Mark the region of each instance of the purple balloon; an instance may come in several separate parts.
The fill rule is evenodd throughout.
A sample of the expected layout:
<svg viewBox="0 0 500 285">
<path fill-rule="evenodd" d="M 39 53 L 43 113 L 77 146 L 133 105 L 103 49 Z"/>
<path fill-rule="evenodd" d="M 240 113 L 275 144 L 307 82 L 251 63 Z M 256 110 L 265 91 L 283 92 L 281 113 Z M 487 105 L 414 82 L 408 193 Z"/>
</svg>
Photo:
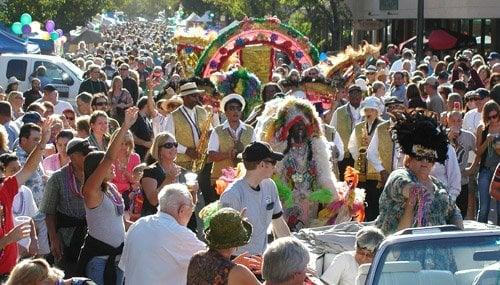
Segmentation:
<svg viewBox="0 0 500 285">
<path fill-rule="evenodd" d="M 31 32 L 31 26 L 28 24 L 22 26 L 22 30 L 23 34 L 30 34 Z"/>
<path fill-rule="evenodd" d="M 45 27 L 46 31 L 50 33 L 50 32 L 54 31 L 55 26 L 55 22 L 52 20 L 48 20 L 45 25 Z"/>
<path fill-rule="evenodd" d="M 63 30 L 61 29 L 57 29 L 56 32 L 58 33 L 59 37 L 63 36 Z"/>
</svg>

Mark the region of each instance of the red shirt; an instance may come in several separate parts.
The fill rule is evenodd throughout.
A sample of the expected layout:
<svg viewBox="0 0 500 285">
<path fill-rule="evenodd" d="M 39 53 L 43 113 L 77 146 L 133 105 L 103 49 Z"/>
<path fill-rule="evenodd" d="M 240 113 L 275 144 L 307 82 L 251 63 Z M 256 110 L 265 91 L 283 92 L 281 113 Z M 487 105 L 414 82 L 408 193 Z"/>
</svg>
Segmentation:
<svg viewBox="0 0 500 285">
<path fill-rule="evenodd" d="M 4 216 L 3 220 L 0 225 L 0 238 L 2 238 L 9 232 L 14 228 L 14 219 L 12 207 L 13 201 L 15 196 L 18 192 L 19 187 L 15 176 L 11 176 L 6 179 L 0 189 L 0 203 L 4 209 Z M 18 250 L 16 241 L 6 246 L 0 253 L 0 275 L 8 274 L 12 270 L 16 263 L 18 255 Z"/>
</svg>

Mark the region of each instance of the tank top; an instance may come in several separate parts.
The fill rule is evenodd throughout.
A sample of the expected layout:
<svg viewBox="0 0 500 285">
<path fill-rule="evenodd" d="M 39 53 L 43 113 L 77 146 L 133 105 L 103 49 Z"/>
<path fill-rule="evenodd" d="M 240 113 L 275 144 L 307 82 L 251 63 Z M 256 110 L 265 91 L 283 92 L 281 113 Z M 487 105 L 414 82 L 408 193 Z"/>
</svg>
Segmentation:
<svg viewBox="0 0 500 285">
<path fill-rule="evenodd" d="M 92 209 L 85 207 L 88 232 L 91 236 L 98 240 L 108 244 L 111 246 L 116 247 L 120 246 L 124 242 L 125 234 L 125 228 L 123 218 L 123 199 L 116 189 L 108 183 L 108 188 L 106 193 L 104 193 L 101 204 Z"/>
</svg>

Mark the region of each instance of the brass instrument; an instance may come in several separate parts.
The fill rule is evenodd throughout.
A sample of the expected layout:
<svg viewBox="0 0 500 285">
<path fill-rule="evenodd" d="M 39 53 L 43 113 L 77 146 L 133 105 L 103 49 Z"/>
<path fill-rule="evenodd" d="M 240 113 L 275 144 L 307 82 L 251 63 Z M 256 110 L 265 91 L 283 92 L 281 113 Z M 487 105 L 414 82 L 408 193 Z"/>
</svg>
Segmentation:
<svg viewBox="0 0 500 285">
<path fill-rule="evenodd" d="M 363 127 L 362 130 L 361 144 L 359 147 L 359 154 L 357 160 L 356 159 L 355 169 L 359 171 L 359 181 L 363 182 L 366 181 L 367 171 L 367 167 L 368 163 L 367 158 L 367 148 L 369 144 L 370 140 L 370 138 L 365 127 Z"/>
<path fill-rule="evenodd" d="M 201 172 L 206 162 L 208 154 L 207 150 L 208 148 L 208 142 L 209 140 L 211 123 L 214 115 L 214 111 L 210 111 L 210 112 L 206 120 L 201 127 L 201 131 L 198 146 L 197 144 L 196 150 L 200 156 L 199 158 L 193 161 L 191 169 L 192 172 L 197 173 Z"/>
</svg>

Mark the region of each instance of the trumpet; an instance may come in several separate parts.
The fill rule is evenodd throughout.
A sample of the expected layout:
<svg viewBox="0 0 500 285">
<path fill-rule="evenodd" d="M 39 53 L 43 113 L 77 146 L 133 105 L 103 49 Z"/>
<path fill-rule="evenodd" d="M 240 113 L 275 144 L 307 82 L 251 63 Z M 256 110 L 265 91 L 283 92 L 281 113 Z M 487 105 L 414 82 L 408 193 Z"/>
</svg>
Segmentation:
<svg viewBox="0 0 500 285">
<path fill-rule="evenodd" d="M 214 112 L 211 110 L 206 120 L 202 125 L 200 138 L 196 149 L 200 157 L 194 160 L 192 164 L 191 171 L 195 173 L 201 172 L 203 168 L 206 163 L 206 161 L 208 154 L 207 150 L 208 148 L 208 144 L 210 133 L 210 128 L 213 116 L 214 116 Z"/>
</svg>

